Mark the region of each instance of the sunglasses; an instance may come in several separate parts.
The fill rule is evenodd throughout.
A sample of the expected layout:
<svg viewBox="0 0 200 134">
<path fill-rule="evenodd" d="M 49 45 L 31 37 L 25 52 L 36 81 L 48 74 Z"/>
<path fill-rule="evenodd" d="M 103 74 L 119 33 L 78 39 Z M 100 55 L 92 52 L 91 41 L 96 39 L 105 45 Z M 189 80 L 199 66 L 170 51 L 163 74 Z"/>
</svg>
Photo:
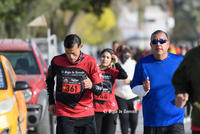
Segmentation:
<svg viewBox="0 0 200 134">
<path fill-rule="evenodd" d="M 167 40 L 161 39 L 159 40 L 153 40 L 150 42 L 154 45 L 157 45 L 159 41 L 160 44 L 163 44 L 167 42 Z"/>
</svg>

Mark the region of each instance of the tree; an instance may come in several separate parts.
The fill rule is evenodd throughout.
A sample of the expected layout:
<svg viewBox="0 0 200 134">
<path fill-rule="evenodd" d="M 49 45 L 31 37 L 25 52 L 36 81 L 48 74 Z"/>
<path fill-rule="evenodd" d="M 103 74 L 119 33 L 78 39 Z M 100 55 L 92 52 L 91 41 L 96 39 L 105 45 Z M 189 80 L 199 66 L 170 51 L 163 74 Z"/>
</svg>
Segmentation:
<svg viewBox="0 0 200 134">
<path fill-rule="evenodd" d="M 100 44 L 111 39 L 112 38 L 111 35 L 116 35 L 112 33 L 114 32 L 113 31 L 116 27 L 116 22 L 115 15 L 110 8 L 111 2 L 110 0 L 83 0 L 85 1 L 79 0 L 72 0 L 74 1 L 68 0 L 64 0 L 60 5 L 60 9 L 58 10 L 57 11 L 56 15 L 59 21 L 55 24 L 57 27 L 55 31 L 55 34 L 59 36 L 62 40 L 67 34 L 74 33 L 76 33 L 81 36 L 83 42 L 86 43 L 93 45 Z M 107 39 L 106 37 L 111 37 L 111 38 Z M 111 18 L 106 18 L 106 16 L 110 17 Z"/>
<path fill-rule="evenodd" d="M 51 14 L 59 5 L 61 0 L 57 0 L 54 4 L 52 1 L 53 0 L 41 0 L 43 1 L 37 0 L 1 0 L 0 3 L 0 13 L 0 23 L 1 27 L 5 27 L 0 31 L 4 33 L 2 36 L 5 38 L 26 38 L 27 36 L 27 29 L 26 25 L 32 20 L 38 16 L 44 13 L 45 14 Z"/>
<path fill-rule="evenodd" d="M 102 44 L 110 40 L 112 38 L 105 38 L 108 36 L 114 34 L 112 33 L 111 33 L 114 29 L 116 25 L 116 19 L 114 14 L 110 8 L 105 8 L 104 7 L 103 12 L 100 16 L 100 17 L 97 16 L 93 13 L 86 13 L 84 16 L 79 19 L 81 21 L 77 21 L 74 25 L 76 32 L 76 33 L 82 37 L 83 42 L 93 45 Z"/>
<path fill-rule="evenodd" d="M 61 6 L 60 6 L 62 10 L 69 10 L 73 12 L 73 16 L 72 14 L 68 25 L 66 29 L 66 34 L 68 34 L 71 26 L 73 23 L 74 22 L 75 18 L 80 11 L 85 11 L 86 13 L 91 12 L 92 12 L 99 17 L 103 12 L 103 8 L 106 7 L 108 7 L 110 4 L 110 0 L 83 0 L 85 1 L 81 0 L 64 0 L 61 4 Z"/>
<path fill-rule="evenodd" d="M 181 0 L 175 0 L 174 3 L 174 11 L 175 23 L 176 23 L 174 28 L 173 31 L 173 37 L 172 37 L 175 42 L 181 41 L 183 40 L 188 41 L 192 43 L 198 39 L 200 34 L 199 24 L 200 22 L 200 5 L 199 0 L 194 0 L 190 1 L 186 0 L 179 1 Z"/>
<path fill-rule="evenodd" d="M 14 0 L 16 1 L 10 0 L 1 0 L 0 3 L 0 23 L 1 33 L 4 33 L 0 35 L 2 37 L 17 38 L 15 37 L 23 38 L 27 37 L 27 29 L 26 25 L 32 20 L 42 14 L 44 14 L 46 18 L 50 28 L 52 31 L 52 33 L 58 33 L 61 31 L 57 31 L 58 25 L 59 24 L 64 27 L 65 31 L 63 36 L 64 36 L 69 33 L 69 31 L 76 18 L 76 17 L 79 13 L 83 11 L 87 13 L 92 12 L 99 17 L 103 13 L 103 9 L 104 7 L 108 7 L 110 4 L 110 0 L 57 0 L 56 2 L 51 0 Z M 67 26 L 60 21 L 63 21 L 58 19 L 60 19 L 58 15 L 59 15 L 62 9 L 63 12 L 70 11 L 71 14 Z M 33 37 L 38 36 L 42 36 L 46 35 L 46 29 L 38 28 L 31 28 L 30 32 Z"/>
</svg>

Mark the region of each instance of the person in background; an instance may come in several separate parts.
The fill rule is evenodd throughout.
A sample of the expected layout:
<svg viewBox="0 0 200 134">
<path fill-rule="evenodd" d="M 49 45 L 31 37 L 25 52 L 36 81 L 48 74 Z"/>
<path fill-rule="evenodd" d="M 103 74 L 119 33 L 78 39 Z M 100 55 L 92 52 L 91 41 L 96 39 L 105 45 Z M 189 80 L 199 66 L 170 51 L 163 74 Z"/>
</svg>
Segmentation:
<svg viewBox="0 0 200 134">
<path fill-rule="evenodd" d="M 176 54 L 182 55 L 181 54 L 181 48 L 178 46 L 176 46 Z"/>
<path fill-rule="evenodd" d="M 124 45 L 122 45 L 117 48 L 117 54 L 119 58 L 119 62 L 122 67 L 127 72 L 128 76 L 128 78 L 124 80 L 116 80 L 116 88 L 115 92 L 117 103 L 119 107 L 119 111 L 118 112 L 120 123 L 121 133 L 124 134 L 128 134 L 130 128 L 131 131 L 130 134 L 135 134 L 136 129 L 138 121 L 138 110 L 142 109 L 141 108 L 141 105 L 140 98 L 131 91 L 130 84 L 132 77 L 133 76 L 136 63 L 135 61 L 131 59 L 131 51 L 129 47 Z"/>
<path fill-rule="evenodd" d="M 176 47 L 174 44 L 175 43 L 171 43 L 169 47 L 168 52 L 175 54 L 177 54 Z"/>
<path fill-rule="evenodd" d="M 187 48 L 186 44 L 182 44 L 181 47 L 181 54 L 180 55 L 184 56 L 187 52 Z"/>
<path fill-rule="evenodd" d="M 103 89 L 102 93 L 98 96 L 94 95 L 94 102 L 95 114 L 97 129 L 97 134 L 115 134 L 116 128 L 117 113 L 118 107 L 115 97 L 115 80 L 118 79 L 125 79 L 127 78 L 127 74 L 118 62 L 118 58 L 114 53 L 112 49 L 107 48 L 103 50 L 100 55 L 100 64 L 99 66 L 101 70 L 102 75 L 104 80 L 103 85 Z M 113 61 L 115 65 L 115 68 L 111 67 L 111 61 Z"/>
<path fill-rule="evenodd" d="M 103 78 L 101 72 L 100 74 L 100 69 L 95 59 L 91 56 L 85 54 L 81 52 L 82 47 L 81 40 L 76 34 L 71 34 L 65 37 L 64 44 L 65 53 L 56 56 L 51 60 L 51 64 L 49 66 L 48 71 L 46 75 L 46 79 L 47 89 L 49 97 L 49 107 L 48 109 L 51 114 L 57 116 L 57 123 L 56 134 L 70 134 L 79 133 L 79 129 L 81 132 L 81 134 L 97 134 L 95 119 L 94 113 L 93 100 L 93 95 L 100 95 L 102 91 L 102 86 Z M 54 83 L 55 85 L 54 79 L 55 75 L 57 77 L 56 82 L 56 102 L 54 96 Z"/>
<path fill-rule="evenodd" d="M 175 101 L 175 105 L 180 108 L 183 108 L 189 101 L 193 108 L 191 113 L 192 121 L 191 126 L 192 134 L 200 134 L 200 89 L 200 45 L 196 45 L 198 46 L 194 48 L 187 52 L 183 60 L 175 72 L 172 79 L 172 83 L 175 89 L 175 94 L 176 96 Z"/>
<path fill-rule="evenodd" d="M 174 92 L 175 90 L 172 84 L 171 80 L 174 73 L 183 59 L 183 56 L 175 54 L 169 53 L 168 51 L 170 43 L 167 33 L 161 30 L 157 30 L 153 32 L 150 38 L 151 41 L 150 44 L 153 53 L 141 59 L 137 62 L 133 79 L 130 86 L 133 92 L 139 96 L 143 97 L 142 102 L 143 115 L 144 123 L 144 134 L 185 134 L 184 129 L 183 121 L 184 117 L 184 108 L 179 108 L 175 106 L 175 96 Z"/>
<path fill-rule="evenodd" d="M 200 46 L 200 37 L 198 40 L 197 46 Z"/>
<path fill-rule="evenodd" d="M 117 53 L 117 49 L 120 45 L 118 41 L 113 41 L 112 45 L 112 49 L 113 49 L 115 56 Z"/>
</svg>

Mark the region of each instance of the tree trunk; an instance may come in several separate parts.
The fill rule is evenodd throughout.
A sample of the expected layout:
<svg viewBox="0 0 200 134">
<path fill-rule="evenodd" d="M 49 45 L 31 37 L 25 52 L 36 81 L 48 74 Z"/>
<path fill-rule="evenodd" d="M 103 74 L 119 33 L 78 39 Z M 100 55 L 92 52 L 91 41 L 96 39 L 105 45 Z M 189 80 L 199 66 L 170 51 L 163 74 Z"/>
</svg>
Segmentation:
<svg viewBox="0 0 200 134">
<path fill-rule="evenodd" d="M 66 28 L 66 34 L 68 35 L 70 31 L 70 29 L 72 25 L 75 20 L 77 13 L 75 13 L 71 16 L 68 26 Z"/>
</svg>

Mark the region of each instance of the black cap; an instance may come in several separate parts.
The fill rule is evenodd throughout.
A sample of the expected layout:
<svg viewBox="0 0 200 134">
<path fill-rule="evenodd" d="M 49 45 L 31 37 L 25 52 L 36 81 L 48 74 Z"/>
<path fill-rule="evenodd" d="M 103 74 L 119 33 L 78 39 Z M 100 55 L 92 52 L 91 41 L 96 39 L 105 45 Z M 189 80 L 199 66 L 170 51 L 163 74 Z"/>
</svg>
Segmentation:
<svg viewBox="0 0 200 134">
<path fill-rule="evenodd" d="M 122 45 L 117 48 L 117 52 L 122 53 L 127 53 L 125 52 L 131 53 L 131 51 L 129 47 L 125 45 Z"/>
</svg>

